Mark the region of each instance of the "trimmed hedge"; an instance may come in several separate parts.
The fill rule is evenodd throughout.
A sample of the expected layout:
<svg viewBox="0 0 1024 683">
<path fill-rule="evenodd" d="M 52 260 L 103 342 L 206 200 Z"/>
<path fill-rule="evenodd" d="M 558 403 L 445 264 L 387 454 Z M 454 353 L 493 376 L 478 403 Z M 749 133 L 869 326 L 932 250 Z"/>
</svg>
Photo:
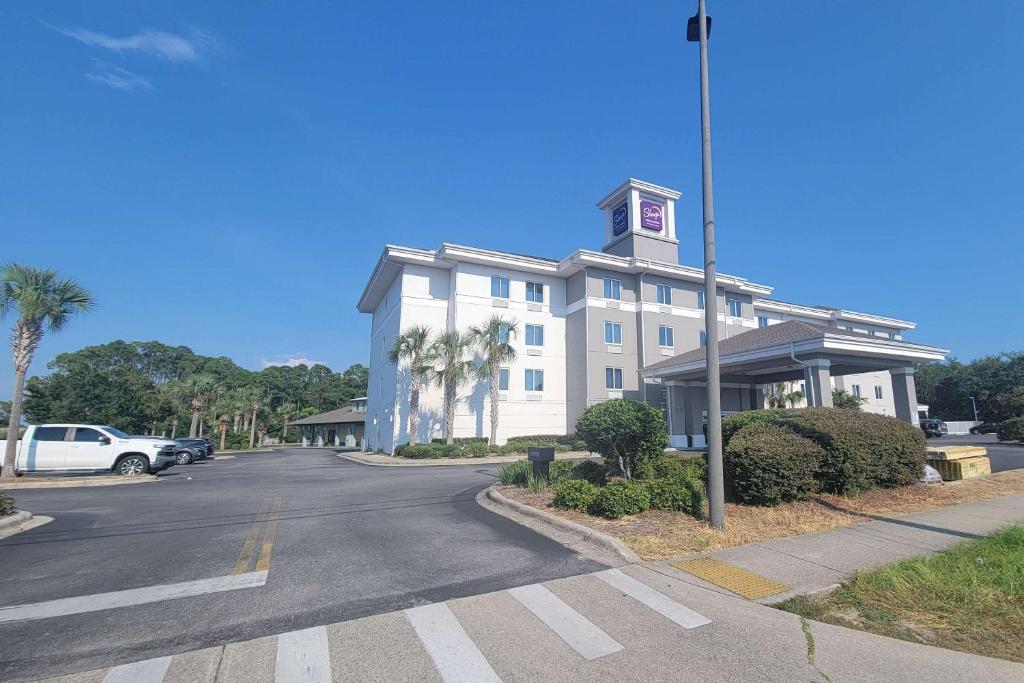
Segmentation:
<svg viewBox="0 0 1024 683">
<path fill-rule="evenodd" d="M 557 484 L 554 490 L 554 506 L 561 509 L 573 509 L 585 512 L 593 503 L 599 491 L 594 485 L 584 480 L 570 479 Z"/>
<path fill-rule="evenodd" d="M 781 426 L 761 421 L 752 421 L 733 435 L 723 455 L 723 471 L 726 484 L 735 497 L 747 504 L 771 506 L 783 502 L 807 498 L 820 488 L 816 478 L 821 461 L 825 458 L 825 451 L 814 442 Z"/>
<path fill-rule="evenodd" d="M 573 465 L 571 475 L 573 479 L 578 479 L 587 481 L 596 486 L 600 486 L 606 484 L 608 469 L 601 463 L 591 460 L 584 460 L 578 462 Z"/>
<path fill-rule="evenodd" d="M 775 410 L 755 410 L 736 413 L 725 418 L 722 422 L 722 437 L 723 449 L 727 447 L 732 437 L 744 427 L 750 424 L 757 423 L 772 422 L 783 416 L 783 411 Z"/>
<path fill-rule="evenodd" d="M 650 507 L 654 509 L 671 510 L 689 513 L 697 517 L 702 513 L 704 500 L 703 487 L 694 482 L 672 478 L 660 478 L 648 481 L 644 483 L 650 498 Z"/>
<path fill-rule="evenodd" d="M 647 489 L 643 484 L 629 480 L 614 480 L 599 490 L 589 509 L 591 513 L 613 519 L 619 518 L 626 515 L 639 513 L 650 508 L 650 495 Z"/>
<path fill-rule="evenodd" d="M 1016 417 L 1005 420 L 1000 425 L 997 436 L 1000 441 L 1011 441 L 1013 440 L 1024 441 L 1024 417 Z"/>
<path fill-rule="evenodd" d="M 453 439 L 453 443 L 460 445 L 481 443 L 487 445 L 489 441 L 488 437 L 457 437 Z M 434 438 L 430 440 L 432 444 L 446 444 L 445 438 Z"/>
<path fill-rule="evenodd" d="M 820 463 L 817 478 L 823 491 L 842 494 L 854 493 L 874 488 L 890 488 L 909 484 L 916 481 L 923 469 L 926 446 L 925 436 L 919 428 L 891 417 L 866 412 L 832 408 L 806 408 L 804 409 L 783 411 L 783 416 L 773 423 L 813 441 L 824 450 L 825 454 Z"/>
</svg>

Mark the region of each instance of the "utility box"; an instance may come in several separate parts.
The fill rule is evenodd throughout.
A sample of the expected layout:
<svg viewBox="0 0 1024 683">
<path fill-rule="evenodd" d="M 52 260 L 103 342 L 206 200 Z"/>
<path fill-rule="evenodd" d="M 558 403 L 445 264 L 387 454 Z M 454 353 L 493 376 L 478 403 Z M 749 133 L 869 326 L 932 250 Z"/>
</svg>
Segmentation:
<svg viewBox="0 0 1024 683">
<path fill-rule="evenodd" d="M 550 463 L 554 460 L 555 448 L 534 447 L 528 449 L 528 459 L 532 462 L 534 476 L 540 478 L 549 479 L 549 469 Z"/>
<path fill-rule="evenodd" d="M 976 456 L 954 460 L 929 460 L 929 464 L 937 470 L 945 481 L 955 481 L 983 476 L 991 474 L 989 457 Z"/>
</svg>

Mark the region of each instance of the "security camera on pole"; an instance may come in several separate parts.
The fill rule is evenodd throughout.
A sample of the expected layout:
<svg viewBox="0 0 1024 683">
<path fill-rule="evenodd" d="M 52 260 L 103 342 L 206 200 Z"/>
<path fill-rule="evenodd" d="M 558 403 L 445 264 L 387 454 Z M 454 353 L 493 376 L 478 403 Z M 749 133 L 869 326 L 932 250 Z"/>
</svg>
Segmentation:
<svg viewBox="0 0 1024 683">
<path fill-rule="evenodd" d="M 701 107 L 704 242 L 705 315 L 706 347 L 708 480 L 707 485 L 710 521 L 712 526 L 719 529 L 724 527 L 724 487 L 722 457 L 720 370 L 718 341 L 716 256 L 713 196 L 707 42 L 711 26 L 711 18 L 706 15 L 705 0 L 698 0 L 698 13 L 687 21 L 687 41 L 699 42 Z"/>
</svg>

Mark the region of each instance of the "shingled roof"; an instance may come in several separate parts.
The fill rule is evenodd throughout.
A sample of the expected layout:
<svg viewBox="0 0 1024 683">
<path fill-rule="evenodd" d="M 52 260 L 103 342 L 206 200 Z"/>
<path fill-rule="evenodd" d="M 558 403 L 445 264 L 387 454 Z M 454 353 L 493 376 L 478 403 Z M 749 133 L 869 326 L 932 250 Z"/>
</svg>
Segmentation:
<svg viewBox="0 0 1024 683">
<path fill-rule="evenodd" d="M 326 424 L 365 422 L 366 416 L 365 411 L 355 411 L 352 406 L 347 406 L 342 408 L 337 409 L 320 414 L 304 418 L 288 423 L 288 426 L 294 426 Z"/>
</svg>

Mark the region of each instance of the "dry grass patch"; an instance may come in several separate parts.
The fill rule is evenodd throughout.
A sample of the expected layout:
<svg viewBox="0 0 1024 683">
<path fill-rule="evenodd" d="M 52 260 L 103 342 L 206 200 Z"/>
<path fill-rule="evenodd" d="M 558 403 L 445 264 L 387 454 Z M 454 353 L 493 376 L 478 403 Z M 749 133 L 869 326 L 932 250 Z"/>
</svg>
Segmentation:
<svg viewBox="0 0 1024 683">
<path fill-rule="evenodd" d="M 719 531 L 684 513 L 654 510 L 614 520 L 595 517 L 575 511 L 563 511 L 552 507 L 552 491 L 532 492 L 516 487 L 502 487 L 502 493 L 506 496 L 620 538 L 644 560 L 656 560 L 700 553 L 777 538 L 822 531 L 868 521 L 870 517 L 917 512 L 1024 492 L 1024 470 L 1014 470 L 964 482 L 942 485 L 914 485 L 897 489 L 875 490 L 853 497 L 822 494 L 812 500 L 787 503 L 771 508 L 726 504 L 726 529 Z"/>
</svg>

